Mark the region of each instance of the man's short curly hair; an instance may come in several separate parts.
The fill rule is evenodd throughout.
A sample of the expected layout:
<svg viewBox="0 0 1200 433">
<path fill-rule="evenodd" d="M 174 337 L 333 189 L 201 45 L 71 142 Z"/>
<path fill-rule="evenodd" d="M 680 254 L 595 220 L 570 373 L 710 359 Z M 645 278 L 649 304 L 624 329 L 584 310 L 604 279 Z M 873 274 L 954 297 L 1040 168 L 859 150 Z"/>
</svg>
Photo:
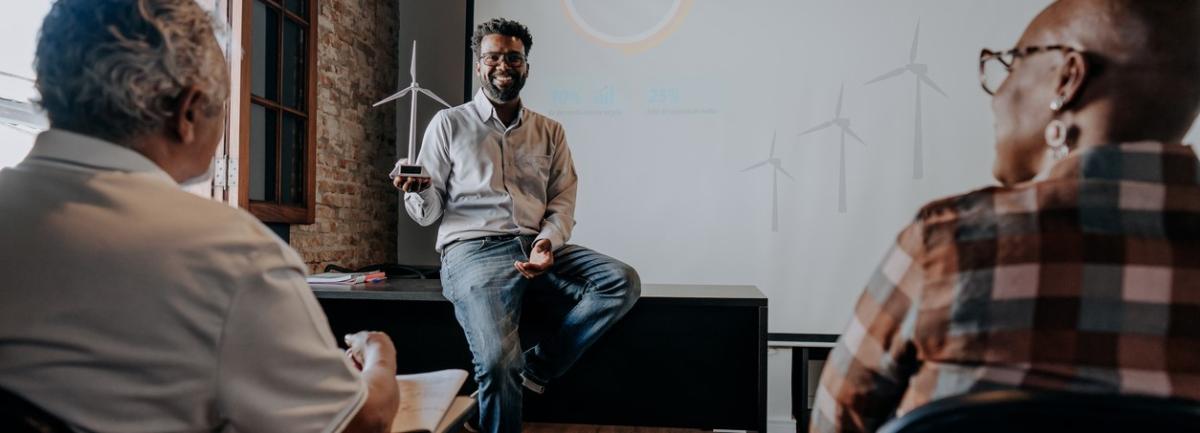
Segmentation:
<svg viewBox="0 0 1200 433">
<path fill-rule="evenodd" d="M 528 55 L 532 45 L 533 41 L 532 37 L 527 27 L 518 22 L 504 18 L 495 18 L 480 24 L 476 27 L 471 40 L 471 48 L 477 61 L 481 54 L 480 49 L 482 39 L 488 35 L 493 34 L 497 34 L 510 37 L 517 37 L 523 42 L 525 50 L 524 54 Z"/>
<path fill-rule="evenodd" d="M 172 115 L 171 108 L 186 86 L 203 84 L 207 90 L 208 107 L 200 107 L 208 116 L 222 112 L 228 97 L 228 69 L 218 43 L 220 24 L 194 0 L 57 0 L 44 20 L 37 43 L 35 66 L 40 97 L 38 103 L 46 112 L 52 126 L 102 138 L 125 146 L 130 138 L 159 130 Z"/>
</svg>

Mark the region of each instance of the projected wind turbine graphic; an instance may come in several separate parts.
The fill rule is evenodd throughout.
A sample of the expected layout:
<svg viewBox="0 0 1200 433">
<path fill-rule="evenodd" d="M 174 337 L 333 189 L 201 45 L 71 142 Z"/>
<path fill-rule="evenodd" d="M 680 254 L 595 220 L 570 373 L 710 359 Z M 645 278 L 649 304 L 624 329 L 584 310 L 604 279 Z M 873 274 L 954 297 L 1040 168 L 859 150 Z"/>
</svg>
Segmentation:
<svg viewBox="0 0 1200 433">
<path fill-rule="evenodd" d="M 908 72 L 913 74 L 916 88 L 914 134 L 914 162 L 913 179 L 923 179 L 923 144 L 922 121 L 922 84 L 926 85 L 945 97 L 949 96 L 928 77 L 928 68 L 926 64 L 916 63 L 920 26 L 920 22 L 918 20 L 911 47 L 908 64 L 884 74 L 865 83 L 867 85 L 893 78 Z"/>
<path fill-rule="evenodd" d="M 775 156 L 776 140 L 776 133 L 773 132 L 769 155 L 767 159 L 743 169 L 741 172 L 746 172 L 764 166 L 769 165 L 773 167 L 772 174 L 772 232 L 778 232 L 778 174 L 782 173 L 794 182 L 795 178 L 782 168 L 781 163 L 781 159 Z"/>
<path fill-rule="evenodd" d="M 850 129 L 850 119 L 846 118 L 841 115 L 843 105 L 844 85 L 840 88 L 838 102 L 834 118 L 831 120 L 818 125 L 799 134 L 799 136 L 803 136 L 815 132 L 834 126 L 838 127 L 840 131 L 839 198 L 839 213 L 845 213 L 847 208 L 846 203 L 846 165 L 845 146 L 846 136 L 849 135 L 859 142 L 865 145 L 866 143 Z"/>
<path fill-rule="evenodd" d="M 431 91 L 420 86 L 417 81 L 416 76 L 416 61 L 417 43 L 414 39 L 412 50 L 412 59 L 410 67 L 410 76 L 412 80 L 411 85 L 388 97 L 373 104 L 373 107 L 377 107 L 388 102 L 401 98 L 412 92 L 407 153 L 407 157 L 409 163 L 408 167 L 417 167 L 418 172 L 412 173 L 401 167 L 401 172 L 407 174 L 416 174 L 423 173 L 416 164 L 417 162 L 417 155 L 415 147 L 416 123 L 416 118 L 418 99 L 418 93 L 423 94 L 433 99 L 448 108 L 452 107 Z"/>
</svg>

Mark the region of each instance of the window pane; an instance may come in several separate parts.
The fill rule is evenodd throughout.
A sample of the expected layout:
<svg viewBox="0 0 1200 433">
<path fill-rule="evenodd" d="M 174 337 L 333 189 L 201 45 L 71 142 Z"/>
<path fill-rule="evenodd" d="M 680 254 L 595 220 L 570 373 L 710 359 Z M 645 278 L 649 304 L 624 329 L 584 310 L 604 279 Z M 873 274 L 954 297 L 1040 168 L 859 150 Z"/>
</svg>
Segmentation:
<svg viewBox="0 0 1200 433">
<path fill-rule="evenodd" d="M 275 198 L 276 173 L 277 111 L 257 104 L 252 104 L 251 115 L 251 125 L 249 173 L 250 182 L 249 187 L 249 199 L 255 201 L 266 201 L 273 202 Z"/>
<path fill-rule="evenodd" d="M 285 0 L 285 4 L 288 10 L 303 18 L 307 19 L 304 0 Z"/>
<path fill-rule="evenodd" d="M 279 12 L 265 4 L 260 0 L 254 0 L 252 35 L 253 42 L 251 55 L 252 59 L 252 93 L 263 98 L 277 101 L 278 71 L 279 40 L 278 36 Z"/>
<path fill-rule="evenodd" d="M 306 74 L 305 55 L 305 33 L 303 27 L 290 19 L 284 19 L 283 43 L 282 47 L 283 53 L 282 76 L 283 83 L 282 88 L 282 103 L 286 106 L 300 110 L 304 110 L 306 84 L 305 79 Z"/>
<path fill-rule="evenodd" d="M 306 122 L 303 118 L 284 112 L 283 117 L 281 151 L 280 159 L 281 163 L 281 204 L 305 204 L 304 187 L 305 177 L 305 152 Z"/>
</svg>

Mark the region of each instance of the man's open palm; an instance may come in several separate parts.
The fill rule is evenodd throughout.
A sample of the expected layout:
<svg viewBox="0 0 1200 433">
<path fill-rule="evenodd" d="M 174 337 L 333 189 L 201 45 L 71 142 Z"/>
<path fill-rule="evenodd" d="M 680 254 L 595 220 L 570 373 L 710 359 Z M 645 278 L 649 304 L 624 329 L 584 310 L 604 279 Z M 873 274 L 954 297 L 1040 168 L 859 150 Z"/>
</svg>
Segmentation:
<svg viewBox="0 0 1200 433">
<path fill-rule="evenodd" d="M 552 267 L 554 260 L 551 241 L 543 239 L 536 242 L 533 246 L 530 255 L 530 260 L 526 262 L 518 261 L 515 264 L 516 269 L 526 278 L 532 279 L 546 272 Z"/>
</svg>

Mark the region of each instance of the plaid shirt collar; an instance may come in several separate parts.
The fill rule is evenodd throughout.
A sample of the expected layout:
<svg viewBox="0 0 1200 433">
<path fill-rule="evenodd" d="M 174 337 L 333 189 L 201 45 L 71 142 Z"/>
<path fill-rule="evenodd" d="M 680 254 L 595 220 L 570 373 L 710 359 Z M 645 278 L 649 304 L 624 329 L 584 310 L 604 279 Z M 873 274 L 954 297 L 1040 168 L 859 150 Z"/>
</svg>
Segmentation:
<svg viewBox="0 0 1200 433">
<path fill-rule="evenodd" d="M 1053 166 L 1047 180 L 1068 179 L 1088 179 L 1122 181 L 1134 181 L 1173 184 L 1196 185 L 1200 184 L 1200 162 L 1192 148 L 1184 145 L 1145 141 L 1113 145 L 1095 146 L 1077 150 Z"/>
</svg>

